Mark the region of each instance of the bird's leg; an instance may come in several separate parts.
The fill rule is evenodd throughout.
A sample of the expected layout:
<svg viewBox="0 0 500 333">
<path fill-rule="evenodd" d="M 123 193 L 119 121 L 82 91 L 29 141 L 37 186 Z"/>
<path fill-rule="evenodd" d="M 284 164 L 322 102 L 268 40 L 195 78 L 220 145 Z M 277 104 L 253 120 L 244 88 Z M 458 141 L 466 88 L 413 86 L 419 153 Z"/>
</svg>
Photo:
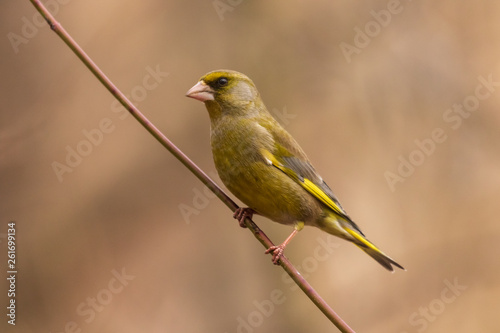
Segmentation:
<svg viewBox="0 0 500 333">
<path fill-rule="evenodd" d="M 278 265 L 279 263 L 280 258 L 283 254 L 285 247 L 298 232 L 299 230 L 295 229 L 294 230 L 282 244 L 278 246 L 272 246 L 264 252 L 267 253 L 265 254 L 272 253 L 272 260 L 275 265 Z"/>
<path fill-rule="evenodd" d="M 254 213 L 257 213 L 252 209 L 248 207 L 244 208 L 241 208 L 241 207 L 236 209 L 233 215 L 234 218 L 238 220 L 240 227 L 245 228 L 246 228 L 245 222 L 245 218 L 249 218 L 252 219 Z"/>
</svg>

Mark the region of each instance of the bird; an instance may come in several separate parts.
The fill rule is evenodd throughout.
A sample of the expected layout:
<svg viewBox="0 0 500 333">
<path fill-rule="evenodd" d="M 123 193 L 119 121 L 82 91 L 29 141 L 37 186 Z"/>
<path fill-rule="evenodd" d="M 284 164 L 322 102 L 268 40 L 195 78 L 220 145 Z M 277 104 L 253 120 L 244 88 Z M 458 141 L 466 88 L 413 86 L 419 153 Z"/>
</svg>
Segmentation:
<svg viewBox="0 0 500 333">
<path fill-rule="evenodd" d="M 349 217 L 330 188 L 317 172 L 302 149 L 296 141 L 278 122 L 266 108 L 253 81 L 244 74 L 231 70 L 215 70 L 203 75 L 194 86 L 186 92 L 186 96 L 205 103 L 210 119 L 210 139 L 214 163 L 218 174 L 226 188 L 246 205 L 235 210 L 233 217 L 239 221 L 240 226 L 245 227 L 245 218 L 258 214 L 281 224 L 293 226 L 295 228 L 282 244 L 269 247 L 265 253 L 272 254 L 272 262 L 278 266 L 288 243 L 306 226 L 313 226 L 355 244 L 389 271 L 393 272 L 395 267 L 405 270 L 402 266 L 384 253 L 368 240 L 356 223 Z"/>
</svg>

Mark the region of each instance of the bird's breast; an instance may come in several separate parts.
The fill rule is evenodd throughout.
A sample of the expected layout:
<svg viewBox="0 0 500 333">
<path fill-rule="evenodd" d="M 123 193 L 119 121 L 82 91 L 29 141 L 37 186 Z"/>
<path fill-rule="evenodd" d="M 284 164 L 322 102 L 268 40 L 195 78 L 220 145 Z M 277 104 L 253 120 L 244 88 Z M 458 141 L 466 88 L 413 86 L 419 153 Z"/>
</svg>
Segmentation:
<svg viewBox="0 0 500 333">
<path fill-rule="evenodd" d="M 272 151 L 272 143 L 267 138 L 255 135 L 255 131 L 249 131 L 249 127 L 240 128 L 239 132 L 229 127 L 224 131 L 212 132 L 211 139 L 214 161 L 218 174 L 225 185 L 237 198 L 260 214 L 282 224 L 293 224 L 299 221 L 310 222 L 318 218 L 321 213 L 321 208 L 318 202 L 298 184 L 274 166 L 269 165 L 261 153 L 263 148 Z"/>
</svg>

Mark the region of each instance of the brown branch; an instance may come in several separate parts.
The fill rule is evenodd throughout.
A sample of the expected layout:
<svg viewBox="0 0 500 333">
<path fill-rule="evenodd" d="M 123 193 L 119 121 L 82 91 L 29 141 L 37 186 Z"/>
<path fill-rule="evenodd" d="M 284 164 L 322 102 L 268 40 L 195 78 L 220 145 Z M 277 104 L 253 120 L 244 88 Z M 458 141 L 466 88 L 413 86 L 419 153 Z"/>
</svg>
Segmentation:
<svg viewBox="0 0 500 333">
<path fill-rule="evenodd" d="M 99 68 L 77 43 L 73 39 L 60 23 L 58 23 L 42 3 L 38 0 L 30 0 L 35 7 L 45 19 L 51 28 L 78 57 L 97 78 L 110 92 L 145 128 L 152 135 L 171 153 L 182 163 L 212 191 L 216 194 L 219 199 L 234 212 L 238 207 L 236 203 L 224 193 L 222 189 L 213 181 L 193 162 L 163 134 L 142 114 Z M 350 333 L 354 332 L 334 311 L 321 297 L 303 277 L 284 255 L 280 260 L 280 264 L 283 268 L 295 282 L 312 301 L 339 330 L 344 333 Z M 259 242 L 267 248 L 274 245 L 271 241 L 265 234 L 251 219 L 247 218 L 245 222 L 248 229 L 252 232 Z"/>
</svg>

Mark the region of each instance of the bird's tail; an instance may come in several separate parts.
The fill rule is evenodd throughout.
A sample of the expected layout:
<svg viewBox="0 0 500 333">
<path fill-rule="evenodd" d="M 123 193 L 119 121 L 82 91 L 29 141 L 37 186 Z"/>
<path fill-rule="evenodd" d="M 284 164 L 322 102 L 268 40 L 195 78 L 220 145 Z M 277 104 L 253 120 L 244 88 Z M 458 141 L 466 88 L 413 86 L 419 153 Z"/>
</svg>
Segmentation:
<svg viewBox="0 0 500 333">
<path fill-rule="evenodd" d="M 354 230 L 346 226 L 342 228 L 354 238 L 353 243 L 355 244 L 374 259 L 383 266 L 383 267 L 392 272 L 394 272 L 393 265 L 401 269 L 406 270 L 401 265 L 396 262 L 391 258 L 385 254 L 369 241 L 361 234 Z"/>
</svg>

